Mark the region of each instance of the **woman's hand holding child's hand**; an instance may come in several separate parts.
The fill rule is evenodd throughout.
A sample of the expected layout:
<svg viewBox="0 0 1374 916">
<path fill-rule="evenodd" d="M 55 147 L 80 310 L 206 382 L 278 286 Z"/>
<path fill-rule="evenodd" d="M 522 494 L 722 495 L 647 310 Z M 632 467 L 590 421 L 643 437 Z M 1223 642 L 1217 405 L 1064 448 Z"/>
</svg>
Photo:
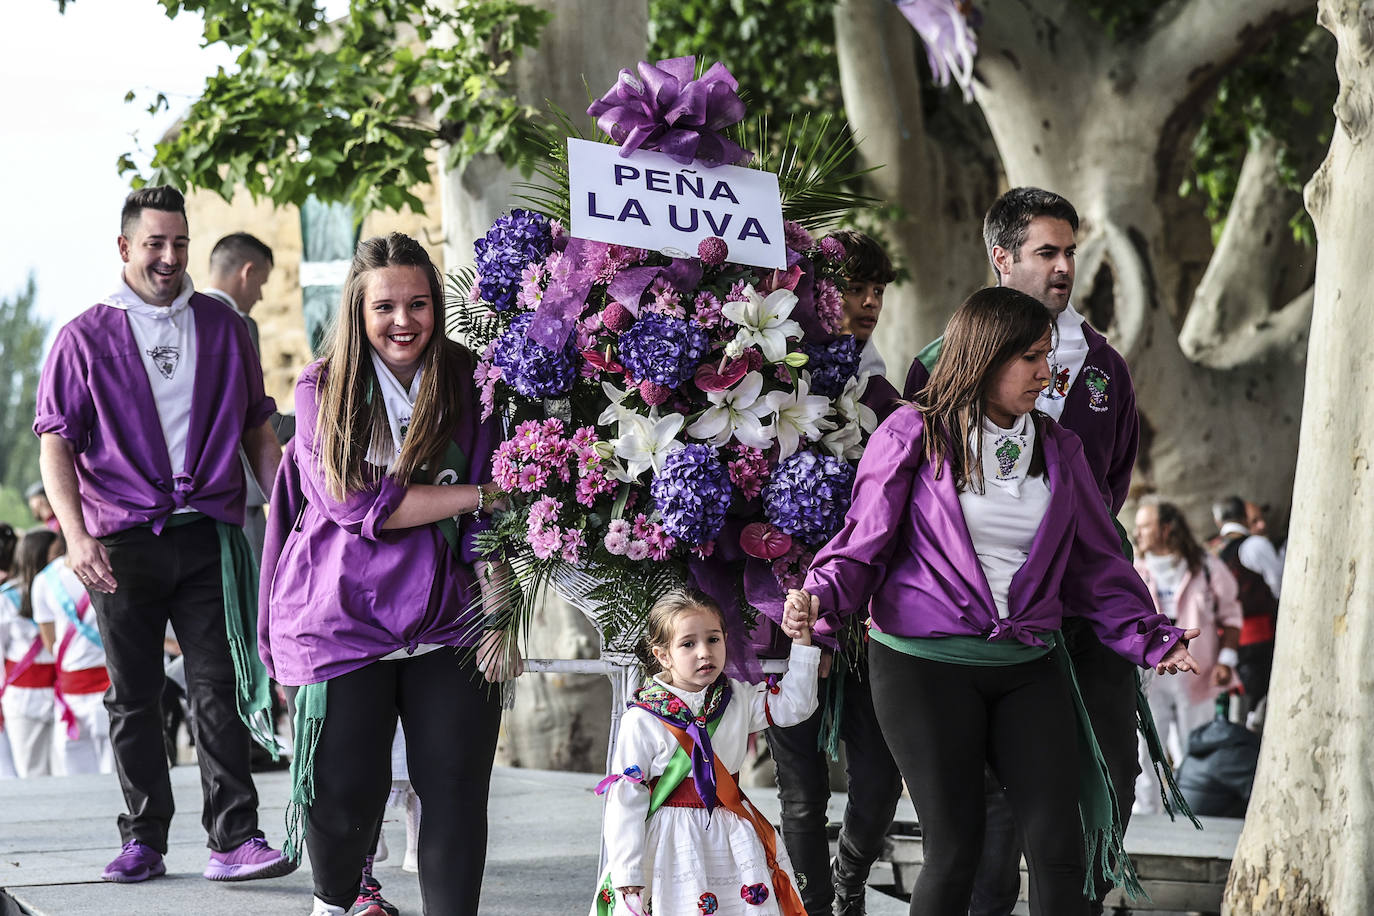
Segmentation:
<svg viewBox="0 0 1374 916">
<path fill-rule="evenodd" d="M 784 612 L 781 626 L 785 634 L 795 642 L 804 645 L 812 645 L 811 633 L 819 613 L 819 599 L 803 590 L 791 589 L 784 602 Z"/>
</svg>

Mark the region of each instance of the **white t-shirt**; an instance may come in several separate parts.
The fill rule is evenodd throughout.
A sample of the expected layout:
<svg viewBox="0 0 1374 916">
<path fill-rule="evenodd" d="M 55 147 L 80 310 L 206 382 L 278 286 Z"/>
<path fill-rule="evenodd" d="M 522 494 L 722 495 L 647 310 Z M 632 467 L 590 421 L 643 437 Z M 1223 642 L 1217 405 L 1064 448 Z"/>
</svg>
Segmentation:
<svg viewBox="0 0 1374 916">
<path fill-rule="evenodd" d="M 17 587 L 0 593 L 0 654 L 4 659 L 15 662 L 21 661 L 35 640 L 39 639 L 38 626 L 32 621 L 19 615 L 21 596 Z M 28 688 L 12 686 L 5 690 L 3 697 L 3 713 L 10 718 L 51 719 L 53 712 L 52 688 Z M 41 648 L 33 660 L 34 664 L 53 664 L 55 658 L 46 650 Z"/>
<path fill-rule="evenodd" d="M 1187 564 L 1183 557 L 1170 554 L 1159 555 L 1147 552 L 1144 556 L 1145 564 L 1151 575 L 1160 604 L 1160 610 L 1171 620 L 1177 620 L 1177 601 L 1187 570 Z"/>
<path fill-rule="evenodd" d="M 195 288 L 187 275 L 181 291 L 171 305 L 162 308 L 146 303 L 121 279 L 120 288 L 105 299 L 105 304 L 125 311 L 148 378 L 174 477 L 184 473 L 196 366 L 195 314 L 189 309 L 189 300 Z M 195 511 L 188 508 L 179 511 Z"/>
<path fill-rule="evenodd" d="M 1055 347 L 1049 355 L 1051 381 L 1037 399 L 1036 407 L 1057 421 L 1061 418 L 1067 394 L 1074 383 L 1085 362 L 1088 346 L 1083 330 L 1084 319 L 1069 303 L 1056 319 Z"/>
<path fill-rule="evenodd" d="M 61 645 L 67 631 L 75 628 L 64 608 L 60 596 L 54 592 L 53 569 L 60 586 L 78 609 L 85 591 L 84 586 L 68 566 L 65 557 L 60 557 L 34 579 L 32 590 L 33 618 L 36 623 L 53 623 L 55 631 L 54 654 Z M 60 664 L 60 671 L 75 671 L 106 666 L 106 658 L 102 647 L 89 640 L 78 629 L 73 635 Z M 94 630 L 98 630 L 94 609 L 87 604 L 81 619 Z"/>
<path fill-rule="evenodd" d="M 1009 587 L 1014 576 L 1024 564 L 1049 504 L 1051 494 L 1046 475 L 1031 477 L 1028 472 L 1034 447 L 1035 427 L 1027 413 L 1010 429 L 1003 429 L 985 419 L 982 434 L 984 492 L 980 494 L 968 488 L 959 494 L 959 500 L 974 548 L 992 593 L 999 618 L 1009 617 Z"/>
</svg>

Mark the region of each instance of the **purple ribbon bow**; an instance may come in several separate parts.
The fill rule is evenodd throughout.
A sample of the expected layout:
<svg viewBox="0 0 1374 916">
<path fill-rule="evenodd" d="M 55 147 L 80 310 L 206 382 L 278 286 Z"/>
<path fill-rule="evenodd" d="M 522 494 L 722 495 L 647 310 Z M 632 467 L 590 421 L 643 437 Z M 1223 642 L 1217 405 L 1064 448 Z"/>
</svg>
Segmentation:
<svg viewBox="0 0 1374 916">
<path fill-rule="evenodd" d="M 621 270 L 607 287 L 608 295 L 638 318 L 641 299 L 645 291 L 660 276 L 680 293 L 688 294 L 693 292 L 701 281 L 703 270 L 699 260 L 684 258 L 674 258 L 670 264 L 663 267 L 649 266 Z"/>
<path fill-rule="evenodd" d="M 598 127 L 620 145 L 622 157 L 640 149 L 661 151 L 683 165 L 697 160 L 707 166 L 746 164 L 753 156 L 719 132 L 743 119 L 746 110 L 737 93 L 738 83 L 723 64 L 716 62 L 698 79 L 693 79 L 696 58 L 689 56 L 662 60 L 656 64 L 640 61 L 636 73 L 622 69 L 615 85 L 586 111 L 597 119 Z"/>
<path fill-rule="evenodd" d="M 720 718 L 728 706 L 733 693 L 727 680 L 719 704 L 710 713 L 692 717 L 685 725 L 680 717 L 663 714 L 647 705 L 640 707 L 669 724 L 684 728 L 693 743 L 691 755 L 691 769 L 694 786 L 709 815 L 717 805 L 717 794 L 714 767 L 715 756 L 707 724 Z"/>
<path fill-rule="evenodd" d="M 556 353 L 562 350 L 575 328 L 577 319 L 584 307 L 595 278 L 594 273 L 587 268 L 590 258 L 583 250 L 589 243 L 581 239 L 574 238 L 569 240 L 559 261 L 559 268 L 551 278 L 526 332 L 526 337 Z"/>
</svg>

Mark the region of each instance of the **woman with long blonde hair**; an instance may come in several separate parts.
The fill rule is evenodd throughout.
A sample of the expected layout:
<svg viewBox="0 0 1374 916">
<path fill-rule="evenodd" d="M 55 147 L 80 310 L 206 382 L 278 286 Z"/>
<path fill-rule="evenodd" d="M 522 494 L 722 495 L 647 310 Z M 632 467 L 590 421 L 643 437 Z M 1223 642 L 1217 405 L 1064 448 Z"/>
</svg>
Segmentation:
<svg viewBox="0 0 1374 916">
<path fill-rule="evenodd" d="M 299 685 L 292 805 L 288 812 L 289 852 L 299 857 L 303 827 L 314 873 L 314 914 L 341 914 L 353 905 L 391 783 L 391 745 L 398 717 L 409 742 L 409 776 L 422 802 L 419 872 L 426 913 L 476 914 L 485 859 L 488 790 L 500 716 L 499 698 L 490 686 L 520 671 L 519 656 L 507 657 L 500 630 L 483 630 L 489 588 L 501 575 L 479 559 L 473 543 L 499 493 L 490 479 L 491 455 L 501 436 L 496 420 L 481 421 L 473 382 L 474 354 L 444 335 L 445 302 L 441 276 L 422 247 L 408 236 L 394 234 L 360 242 L 349 272 L 326 356 L 306 368 L 295 390 L 298 436 L 288 448 L 273 492 L 265 558 L 260 649 L 269 670 L 282 684 Z"/>
</svg>

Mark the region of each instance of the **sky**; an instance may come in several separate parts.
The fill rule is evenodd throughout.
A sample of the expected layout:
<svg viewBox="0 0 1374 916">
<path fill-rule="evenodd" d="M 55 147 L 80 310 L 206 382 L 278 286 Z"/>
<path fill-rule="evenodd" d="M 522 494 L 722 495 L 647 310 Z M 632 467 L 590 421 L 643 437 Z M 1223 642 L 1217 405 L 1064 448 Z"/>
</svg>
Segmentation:
<svg viewBox="0 0 1374 916">
<path fill-rule="evenodd" d="M 130 187 L 115 165 L 122 154 L 130 152 L 145 170 L 155 142 L 199 93 L 205 78 L 221 66 L 231 68 L 235 54 L 221 45 L 203 49 L 200 17 L 185 13 L 169 20 L 158 0 L 73 0 L 60 15 L 55 0 L 5 0 L 4 24 L 0 31 L 0 234 L 0 297 L 10 298 L 22 290 L 30 271 L 35 275 L 37 310 L 55 326 L 73 317 L 115 287 L 120 264 L 116 245 L 120 207 Z M 171 108 L 151 117 L 146 109 L 160 91 L 168 97 Z M 123 97 L 132 89 L 137 100 L 126 104 Z"/>
</svg>

